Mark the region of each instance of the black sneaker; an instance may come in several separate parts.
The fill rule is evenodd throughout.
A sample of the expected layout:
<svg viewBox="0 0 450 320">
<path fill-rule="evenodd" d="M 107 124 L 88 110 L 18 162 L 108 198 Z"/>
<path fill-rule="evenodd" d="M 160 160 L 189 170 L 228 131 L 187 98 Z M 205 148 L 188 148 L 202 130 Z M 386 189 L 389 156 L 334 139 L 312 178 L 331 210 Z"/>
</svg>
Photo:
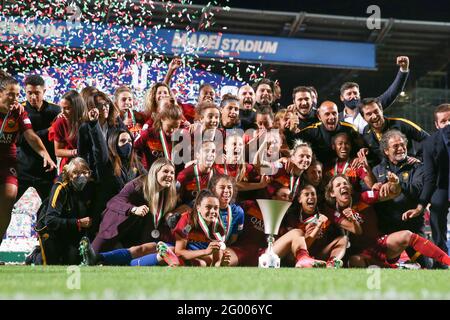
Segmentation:
<svg viewBox="0 0 450 320">
<path fill-rule="evenodd" d="M 36 264 L 36 257 L 41 253 L 41 249 L 40 246 L 35 246 L 33 250 L 25 257 L 25 264 L 28 265 Z"/>
<path fill-rule="evenodd" d="M 83 237 L 80 241 L 80 245 L 79 250 L 80 254 L 82 257 L 82 265 L 88 265 L 90 266 L 97 265 L 99 260 L 97 255 L 93 249 L 90 242 L 89 238 L 85 237 Z"/>
<path fill-rule="evenodd" d="M 447 265 L 445 265 L 435 261 L 433 265 L 432 269 L 436 269 L 447 270 L 449 269 L 449 266 Z"/>
</svg>

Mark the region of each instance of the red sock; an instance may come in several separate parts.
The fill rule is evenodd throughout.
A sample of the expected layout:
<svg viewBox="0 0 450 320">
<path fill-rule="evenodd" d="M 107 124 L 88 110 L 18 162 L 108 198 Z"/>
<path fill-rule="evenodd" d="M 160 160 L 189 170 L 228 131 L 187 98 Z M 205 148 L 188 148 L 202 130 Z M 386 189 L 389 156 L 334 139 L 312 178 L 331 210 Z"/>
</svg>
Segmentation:
<svg viewBox="0 0 450 320">
<path fill-rule="evenodd" d="M 409 245 L 417 251 L 426 256 L 432 258 L 437 261 L 443 264 L 450 265 L 450 257 L 442 250 L 430 241 L 414 233 L 413 233 L 411 237 Z"/>
<path fill-rule="evenodd" d="M 309 256 L 309 254 L 307 250 L 303 249 L 298 249 L 296 253 L 296 261 L 300 260 L 301 258 L 305 256 Z"/>
</svg>

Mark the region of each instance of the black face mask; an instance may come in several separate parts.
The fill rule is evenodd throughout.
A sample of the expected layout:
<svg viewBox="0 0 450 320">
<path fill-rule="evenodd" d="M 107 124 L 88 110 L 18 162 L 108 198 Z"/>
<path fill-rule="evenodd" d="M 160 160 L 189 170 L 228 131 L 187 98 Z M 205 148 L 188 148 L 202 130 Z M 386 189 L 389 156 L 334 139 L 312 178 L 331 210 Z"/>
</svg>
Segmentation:
<svg viewBox="0 0 450 320">
<path fill-rule="evenodd" d="M 344 101 L 344 105 L 352 110 L 356 109 L 360 102 L 360 99 L 356 99 L 346 100 L 346 98 Z"/>
<path fill-rule="evenodd" d="M 85 187 L 88 182 L 88 178 L 84 175 L 80 175 L 82 176 L 78 176 L 73 180 L 72 181 L 72 185 L 75 191 L 82 191 Z"/>
<path fill-rule="evenodd" d="M 132 146 L 130 143 L 126 143 L 126 144 L 122 146 L 118 146 L 117 151 L 119 156 L 123 159 L 129 159 L 130 156 L 132 151 Z"/>
</svg>

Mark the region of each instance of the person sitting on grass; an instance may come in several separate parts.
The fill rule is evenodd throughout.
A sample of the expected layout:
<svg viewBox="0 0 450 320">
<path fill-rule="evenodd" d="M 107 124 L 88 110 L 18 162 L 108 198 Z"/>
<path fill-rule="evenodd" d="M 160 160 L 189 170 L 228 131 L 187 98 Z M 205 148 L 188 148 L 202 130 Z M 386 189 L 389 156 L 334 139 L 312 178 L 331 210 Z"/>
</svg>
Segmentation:
<svg viewBox="0 0 450 320">
<path fill-rule="evenodd" d="M 244 266 L 257 266 L 259 256 L 265 253 L 267 246 L 266 235 L 264 231 L 264 223 L 262 214 L 258 204 L 253 200 L 249 200 L 242 203 L 245 213 L 244 231 L 232 248 L 238 258 L 239 265 Z M 273 244 L 273 250 L 282 260 L 282 264 L 287 265 L 294 265 L 298 268 L 310 268 L 325 267 L 327 262 L 310 257 L 305 240 L 303 231 L 299 229 L 288 230 L 285 228 L 284 232 L 280 230 L 280 235 Z M 276 190 L 272 197 L 273 200 L 290 201 L 290 191 L 288 187 L 280 186 Z"/>
<path fill-rule="evenodd" d="M 101 221 L 99 231 L 93 243 L 93 247 L 96 253 L 109 251 L 118 247 L 127 248 L 150 242 L 154 242 L 154 246 L 142 252 L 134 258 L 150 253 L 155 253 L 156 243 L 160 241 L 174 241 L 168 227 L 165 222 L 166 216 L 176 207 L 175 167 L 172 162 L 165 158 L 159 158 L 151 166 L 149 172 L 127 183 L 121 191 L 108 202 Z"/>
<path fill-rule="evenodd" d="M 231 257 L 225 245 L 227 228 L 220 217 L 220 200 L 210 191 L 206 189 L 199 192 L 196 198 L 192 211 L 183 213 L 173 232 L 176 240 L 175 247 L 175 254 L 187 264 L 204 267 L 209 266 L 225 266 L 229 265 Z M 228 236 L 233 237 L 233 233 Z"/>
<path fill-rule="evenodd" d="M 303 231 L 306 244 L 311 255 L 316 258 L 327 261 L 327 268 L 340 268 L 344 265 L 342 260 L 345 254 L 347 242 L 345 237 L 341 233 L 340 228 L 333 223 L 324 215 L 319 212 L 318 206 L 318 198 L 315 187 L 310 184 L 306 184 L 302 188 L 297 199 L 298 203 L 295 212 L 288 212 L 284 218 L 282 224 L 282 228 L 287 230 L 298 229 Z"/>
<path fill-rule="evenodd" d="M 399 180 L 393 173 L 389 173 L 388 182 L 376 189 L 361 193 L 359 201 L 352 205 L 352 187 L 346 176 L 338 175 L 331 179 L 326 189 L 326 200 L 334 209 L 330 209 L 328 218 L 341 225 L 341 227 L 351 233 L 349 237 L 350 245 L 349 267 L 365 267 L 372 265 L 389 268 L 397 268 L 401 265 L 396 263 L 403 251 L 409 247 L 423 255 L 434 259 L 440 263 L 450 266 L 450 257 L 430 241 L 408 230 L 403 230 L 389 234 L 381 235 L 378 229 L 376 214 L 371 205 L 379 201 L 385 201 L 397 196 L 400 191 Z"/>
<path fill-rule="evenodd" d="M 127 249 L 118 249 L 101 253 L 96 253 L 90 243 L 88 237 L 83 237 L 80 242 L 79 250 L 82 257 L 82 265 L 87 265 L 91 266 L 98 265 L 134 266 L 149 266 L 166 265 L 173 267 L 180 265 L 180 262 L 170 246 L 164 242 L 160 241 L 156 243 L 153 242 L 131 247 Z M 148 252 L 154 252 L 149 254 L 144 254 Z"/>
</svg>

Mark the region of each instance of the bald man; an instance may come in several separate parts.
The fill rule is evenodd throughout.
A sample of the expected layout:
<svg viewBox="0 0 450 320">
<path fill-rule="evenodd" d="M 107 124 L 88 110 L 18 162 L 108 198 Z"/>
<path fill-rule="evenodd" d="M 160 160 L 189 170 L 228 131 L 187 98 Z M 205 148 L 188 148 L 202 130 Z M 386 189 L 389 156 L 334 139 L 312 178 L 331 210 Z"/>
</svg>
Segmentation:
<svg viewBox="0 0 450 320">
<path fill-rule="evenodd" d="M 318 160 L 325 164 L 329 164 L 333 159 L 335 155 L 333 150 L 331 141 L 333 136 L 339 133 L 344 132 L 348 134 L 352 141 L 352 146 L 355 146 L 351 156 L 351 157 L 356 155 L 357 151 L 364 146 L 362 138 L 358 132 L 356 127 L 351 124 L 344 122 L 338 120 L 338 109 L 336 104 L 331 101 L 324 101 L 320 106 L 317 114 L 319 121 L 301 130 L 297 133 L 292 133 L 288 128 L 285 132 L 287 143 L 292 148 L 295 140 L 298 139 L 309 142 Z"/>
</svg>

